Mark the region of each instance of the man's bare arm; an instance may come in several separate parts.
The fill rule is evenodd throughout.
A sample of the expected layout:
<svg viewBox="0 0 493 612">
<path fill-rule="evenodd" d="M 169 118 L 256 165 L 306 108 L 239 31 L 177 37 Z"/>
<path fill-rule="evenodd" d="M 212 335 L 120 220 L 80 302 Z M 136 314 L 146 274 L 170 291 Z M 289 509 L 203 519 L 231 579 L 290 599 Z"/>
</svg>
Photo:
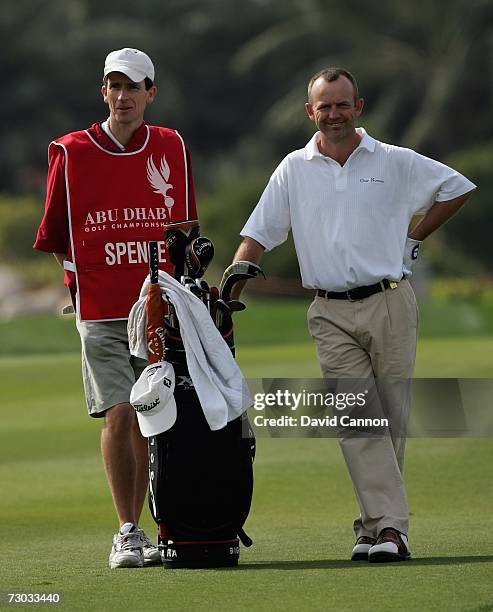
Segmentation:
<svg viewBox="0 0 493 612">
<path fill-rule="evenodd" d="M 256 264 L 259 264 L 265 249 L 262 245 L 255 240 L 249 237 L 245 237 L 237 250 L 233 259 L 233 262 L 238 261 L 249 261 Z"/>
<path fill-rule="evenodd" d="M 260 243 L 249 237 L 245 237 L 237 250 L 233 259 L 233 262 L 238 261 L 248 261 L 257 264 L 259 264 L 265 249 Z M 247 281 L 238 281 L 233 287 L 231 293 L 231 299 L 238 299 Z"/>
<path fill-rule="evenodd" d="M 435 202 L 423 217 L 419 223 L 413 228 L 409 235 L 410 239 L 421 241 L 428 237 L 432 233 L 441 226 L 457 212 L 469 198 L 472 194 L 474 190 L 451 200 L 444 202 Z"/>
</svg>

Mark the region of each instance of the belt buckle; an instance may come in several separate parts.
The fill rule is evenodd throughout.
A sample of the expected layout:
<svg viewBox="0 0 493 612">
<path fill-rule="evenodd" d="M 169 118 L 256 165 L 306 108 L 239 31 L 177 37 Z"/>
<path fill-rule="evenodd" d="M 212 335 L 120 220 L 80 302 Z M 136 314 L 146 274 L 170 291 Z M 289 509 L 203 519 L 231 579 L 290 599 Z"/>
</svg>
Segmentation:
<svg viewBox="0 0 493 612">
<path fill-rule="evenodd" d="M 351 297 L 351 293 L 352 289 L 346 291 L 346 295 L 349 302 L 359 301 L 358 300 L 357 298 L 353 298 Z"/>
</svg>

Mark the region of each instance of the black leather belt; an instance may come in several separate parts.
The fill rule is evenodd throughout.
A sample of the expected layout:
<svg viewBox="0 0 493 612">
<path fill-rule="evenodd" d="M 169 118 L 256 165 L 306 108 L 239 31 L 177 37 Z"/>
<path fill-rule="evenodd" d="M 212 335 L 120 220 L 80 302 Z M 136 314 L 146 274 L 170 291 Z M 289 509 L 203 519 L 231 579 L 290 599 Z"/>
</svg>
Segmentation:
<svg viewBox="0 0 493 612">
<path fill-rule="evenodd" d="M 389 288 L 395 288 L 398 284 L 394 281 L 389 281 L 388 279 L 384 279 L 380 282 L 372 285 L 354 288 L 346 291 L 338 292 L 326 291 L 319 289 L 317 291 L 317 296 L 329 299 L 342 299 L 352 301 L 356 301 L 364 299 L 379 292 L 381 292 Z"/>
</svg>

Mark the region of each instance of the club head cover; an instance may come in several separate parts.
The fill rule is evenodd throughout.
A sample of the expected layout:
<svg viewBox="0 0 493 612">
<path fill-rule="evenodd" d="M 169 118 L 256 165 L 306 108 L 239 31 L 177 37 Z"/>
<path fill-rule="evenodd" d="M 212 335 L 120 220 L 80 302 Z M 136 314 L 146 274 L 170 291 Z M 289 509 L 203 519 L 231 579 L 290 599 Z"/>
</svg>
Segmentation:
<svg viewBox="0 0 493 612">
<path fill-rule="evenodd" d="M 206 237 L 197 237 L 185 246 L 185 263 L 186 263 L 189 275 L 193 278 L 202 278 L 214 255 L 214 246 L 211 240 Z"/>
<path fill-rule="evenodd" d="M 167 224 L 163 230 L 166 247 L 170 260 L 174 267 L 174 276 L 178 281 L 183 276 L 184 272 L 186 246 L 200 235 L 200 226 L 198 220 L 191 220 L 187 221 Z"/>
</svg>

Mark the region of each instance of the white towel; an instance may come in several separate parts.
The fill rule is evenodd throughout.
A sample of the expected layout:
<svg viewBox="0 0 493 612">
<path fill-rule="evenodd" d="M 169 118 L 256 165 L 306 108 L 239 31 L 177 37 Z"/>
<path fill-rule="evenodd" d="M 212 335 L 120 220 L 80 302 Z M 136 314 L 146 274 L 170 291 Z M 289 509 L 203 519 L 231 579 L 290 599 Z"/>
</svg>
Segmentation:
<svg viewBox="0 0 493 612">
<path fill-rule="evenodd" d="M 135 356 L 139 357 L 146 360 L 149 358 L 147 340 L 147 315 L 145 307 L 147 299 L 147 296 L 143 297 L 139 297 L 138 301 L 132 306 L 129 316 L 127 326 L 127 330 L 129 341 L 130 353 Z"/>
<path fill-rule="evenodd" d="M 159 275 L 159 284 L 163 298 L 174 307 L 178 320 L 186 354 L 188 369 L 205 416 L 211 430 L 221 429 L 230 421 L 236 418 L 252 405 L 252 399 L 245 380 L 240 369 L 221 335 L 215 326 L 204 303 L 168 274 L 160 270 Z M 150 279 L 147 277 L 142 287 L 139 299 L 132 308 L 128 322 L 128 334 L 131 354 L 147 359 L 146 317 L 145 306 Z"/>
</svg>

